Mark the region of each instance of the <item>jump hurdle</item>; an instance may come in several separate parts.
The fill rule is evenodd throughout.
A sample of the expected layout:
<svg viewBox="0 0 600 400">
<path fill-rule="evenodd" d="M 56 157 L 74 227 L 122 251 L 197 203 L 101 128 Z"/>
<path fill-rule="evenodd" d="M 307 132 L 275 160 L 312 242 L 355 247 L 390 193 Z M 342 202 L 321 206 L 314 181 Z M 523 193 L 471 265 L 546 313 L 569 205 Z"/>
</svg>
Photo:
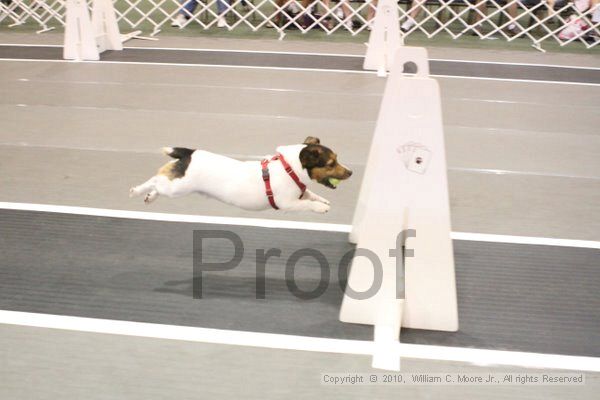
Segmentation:
<svg viewBox="0 0 600 400">
<path fill-rule="evenodd" d="M 126 35 L 120 35 L 115 12 L 112 0 L 93 0 L 91 20 L 88 10 L 87 0 L 67 0 L 66 7 L 66 15 L 63 58 L 69 60 L 100 60 L 100 53 L 109 50 L 123 50 L 123 42 L 138 36 L 142 31 L 135 31 Z"/>
<path fill-rule="evenodd" d="M 391 69 L 394 55 L 397 49 L 404 44 L 402 36 L 400 35 L 399 14 L 396 2 L 392 0 L 379 0 L 373 25 L 367 46 L 367 50 L 363 65 L 363 69 L 377 71 L 378 76 L 384 77 L 387 73 Z"/>
<path fill-rule="evenodd" d="M 402 47 L 396 50 L 385 90 L 354 217 L 350 241 L 357 244 L 357 252 L 352 263 L 340 312 L 342 322 L 374 325 L 375 352 L 372 365 L 376 368 L 400 370 L 400 359 L 396 351 L 402 326 L 409 328 L 448 331 L 458 331 L 458 315 L 452 241 L 450 237 L 450 218 L 440 94 L 437 82 L 430 78 L 427 53 L 424 48 Z M 377 292 L 367 298 L 357 298 L 356 292 L 364 293 L 377 286 L 373 259 L 368 257 L 370 251 L 381 263 L 382 279 Z M 410 76 L 403 74 L 407 63 L 412 63 L 416 73 Z"/>
</svg>

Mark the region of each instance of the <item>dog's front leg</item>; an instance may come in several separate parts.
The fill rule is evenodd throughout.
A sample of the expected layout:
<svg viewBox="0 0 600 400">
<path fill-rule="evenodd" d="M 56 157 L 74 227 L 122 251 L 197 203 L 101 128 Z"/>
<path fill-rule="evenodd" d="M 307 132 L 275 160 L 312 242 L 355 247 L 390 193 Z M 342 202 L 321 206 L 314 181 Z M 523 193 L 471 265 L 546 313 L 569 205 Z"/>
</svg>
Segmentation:
<svg viewBox="0 0 600 400">
<path fill-rule="evenodd" d="M 280 209 L 287 211 L 312 211 L 318 213 L 325 213 L 329 211 L 330 207 L 329 205 L 319 201 L 315 201 L 299 199 L 289 203 L 281 204 Z"/>
<path fill-rule="evenodd" d="M 306 189 L 302 197 L 303 200 L 307 200 L 319 202 L 329 205 L 330 203 L 328 200 L 322 197 L 307 189 Z"/>
</svg>

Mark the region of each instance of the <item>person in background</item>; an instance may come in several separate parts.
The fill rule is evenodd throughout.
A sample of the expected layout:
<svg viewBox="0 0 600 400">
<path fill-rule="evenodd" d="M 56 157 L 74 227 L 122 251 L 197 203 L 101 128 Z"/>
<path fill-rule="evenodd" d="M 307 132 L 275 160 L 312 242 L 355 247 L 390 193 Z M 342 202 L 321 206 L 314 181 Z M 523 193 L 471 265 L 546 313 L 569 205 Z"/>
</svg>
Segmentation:
<svg viewBox="0 0 600 400">
<path fill-rule="evenodd" d="M 370 5 L 367 6 L 367 30 L 371 30 L 373 22 L 374 21 L 372 21 L 375 15 L 377 6 L 378 4 L 378 0 L 371 0 Z"/>
<path fill-rule="evenodd" d="M 352 29 L 352 10 L 348 4 L 348 0 L 340 0 L 341 5 L 342 15 L 338 15 L 338 18 L 344 20 L 345 27 L 348 29 Z M 302 0 L 302 6 L 306 11 L 303 17 L 299 21 L 304 28 L 310 26 L 315 20 L 309 16 L 308 10 L 310 6 L 315 0 Z M 322 0 L 326 8 L 326 13 L 331 11 L 331 4 L 330 0 Z M 330 15 L 324 23 L 328 29 L 332 29 L 333 25 L 331 21 L 331 17 Z"/>
<path fill-rule="evenodd" d="M 576 0 L 572 2 L 577 12 L 573 13 L 568 17 L 564 26 L 559 32 L 558 37 L 561 40 L 567 41 L 581 38 L 586 41 L 593 44 L 600 41 L 600 36 L 595 29 L 591 28 L 600 22 L 600 0 Z M 581 18 L 581 14 L 587 17 L 588 18 Z"/>
<path fill-rule="evenodd" d="M 476 13 L 473 25 L 475 30 L 479 33 L 482 34 L 481 20 L 483 19 L 484 15 L 487 15 L 487 0 L 478 0 L 476 3 L 476 7 L 479 12 Z M 516 21 L 519 2 L 519 0 L 507 0 L 512 2 L 508 4 L 507 10 L 510 17 Z M 519 33 L 516 24 L 512 22 L 503 30 L 510 35 L 515 35 Z M 553 3 L 555 0 L 548 0 Z"/>
<path fill-rule="evenodd" d="M 416 0 L 416 2 L 408 16 L 401 26 L 402 32 L 407 32 L 417 24 L 416 19 L 422 11 L 422 7 L 427 0 Z M 487 13 L 487 0 L 477 0 L 475 4 L 476 9 L 480 12 L 475 12 L 475 19 L 473 25 L 476 31 L 481 34 L 482 32 L 480 22 Z M 508 5 L 507 11 L 511 18 L 516 19 L 518 10 L 519 0 L 512 1 L 513 0 L 507 0 L 512 2 Z M 518 33 L 517 27 L 515 23 L 511 22 L 505 30 L 509 34 L 514 35 Z M 555 0 L 548 0 L 549 3 L 553 4 Z"/>
<path fill-rule="evenodd" d="M 172 20 L 171 27 L 183 27 L 187 21 L 194 12 L 198 4 L 198 0 L 180 0 L 183 7 L 178 14 L 175 19 Z M 217 20 L 217 27 L 222 28 L 227 27 L 225 16 L 226 11 L 230 3 L 230 0 L 217 0 L 217 11 L 218 15 Z"/>
</svg>

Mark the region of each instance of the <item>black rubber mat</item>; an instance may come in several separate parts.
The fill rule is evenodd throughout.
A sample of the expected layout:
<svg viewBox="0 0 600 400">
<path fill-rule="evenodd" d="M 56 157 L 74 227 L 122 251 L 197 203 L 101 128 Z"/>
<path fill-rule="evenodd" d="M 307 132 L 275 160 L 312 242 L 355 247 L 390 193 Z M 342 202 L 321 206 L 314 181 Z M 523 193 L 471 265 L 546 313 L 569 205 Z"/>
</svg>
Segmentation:
<svg viewBox="0 0 600 400">
<path fill-rule="evenodd" d="M 292 68 L 338 70 L 347 71 L 362 71 L 363 57 L 296 54 L 197 50 L 176 50 L 133 48 L 128 48 L 123 51 L 108 51 L 101 54 L 101 61 L 186 64 Z M 430 74 L 436 75 L 527 80 L 600 84 L 600 70 L 589 68 L 573 68 L 569 67 L 495 63 L 463 62 L 443 60 L 430 60 Z M 0 46 L 0 59 L 25 59 L 62 60 L 62 47 L 32 46 Z"/>
<path fill-rule="evenodd" d="M 0 210 L 0 309 L 214 328 L 350 339 L 372 339 L 372 327 L 340 323 L 338 315 L 342 294 L 338 280 L 338 264 L 343 255 L 352 249 L 343 233 L 147 221 L 21 211 Z M 451 333 L 404 329 L 402 333 L 402 342 L 591 356 L 600 356 L 600 251 L 592 249 L 455 241 L 455 251 L 459 302 L 460 332 Z M 236 269 L 204 275 L 202 299 L 192 298 L 193 230 L 228 230 L 240 236 L 245 250 L 240 264 Z M 330 283 L 324 295 L 312 300 L 300 300 L 287 289 L 292 280 L 285 276 L 285 265 L 291 254 L 304 247 L 319 250 L 330 263 Z M 318 261 L 304 256 L 297 263 L 294 282 L 301 290 L 310 291 L 318 285 L 321 271 Z M 256 299 L 256 255 L 257 249 L 281 248 L 281 257 L 271 257 L 266 265 L 265 299 Z M 233 246 L 226 240 L 209 240 L 204 247 L 205 262 L 225 261 L 232 257 Z"/>
</svg>

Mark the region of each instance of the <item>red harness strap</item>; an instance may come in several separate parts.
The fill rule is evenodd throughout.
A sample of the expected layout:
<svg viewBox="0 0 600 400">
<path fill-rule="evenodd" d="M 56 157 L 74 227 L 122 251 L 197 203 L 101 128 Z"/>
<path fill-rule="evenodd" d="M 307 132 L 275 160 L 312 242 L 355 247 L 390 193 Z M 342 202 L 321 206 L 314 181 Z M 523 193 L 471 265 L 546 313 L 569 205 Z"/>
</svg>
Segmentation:
<svg viewBox="0 0 600 400">
<path fill-rule="evenodd" d="M 282 154 L 278 153 L 270 159 L 264 159 L 261 161 L 262 175 L 265 186 L 266 195 L 271 206 L 275 209 L 279 209 L 276 204 L 274 199 L 274 195 L 271 186 L 270 179 L 270 175 L 268 167 L 268 162 L 279 160 L 286 172 L 290 177 L 294 181 L 301 191 L 300 198 L 306 190 L 306 185 L 301 182 L 301 181 L 290 165 L 286 161 Z"/>
</svg>

